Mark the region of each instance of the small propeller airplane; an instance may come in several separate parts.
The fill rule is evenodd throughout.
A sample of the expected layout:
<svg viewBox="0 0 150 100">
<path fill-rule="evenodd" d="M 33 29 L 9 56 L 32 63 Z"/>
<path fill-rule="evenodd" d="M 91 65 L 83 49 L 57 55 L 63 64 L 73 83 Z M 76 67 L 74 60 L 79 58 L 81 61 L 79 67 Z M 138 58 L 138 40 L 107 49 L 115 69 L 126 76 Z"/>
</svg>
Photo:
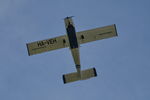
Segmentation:
<svg viewBox="0 0 150 100">
<path fill-rule="evenodd" d="M 78 45 L 94 41 L 103 39 L 112 37 L 117 36 L 116 24 L 115 26 L 115 24 L 103 27 L 87 30 L 79 32 L 77 32 L 75 31 L 75 27 L 72 19 L 72 15 L 71 17 L 67 17 L 64 19 L 67 35 L 65 35 L 57 37 L 44 40 L 34 42 L 25 44 L 27 45 L 27 47 L 29 56 L 36 54 L 37 54 L 53 50 L 69 47 L 71 51 L 73 57 L 77 72 L 70 73 L 68 74 L 64 74 L 63 76 L 63 80 L 64 84 L 80 80 L 90 79 L 89 78 L 95 77 L 97 76 L 96 69 L 94 68 L 87 69 L 85 70 L 81 70 L 80 57 L 79 48 L 80 46 Z"/>
</svg>

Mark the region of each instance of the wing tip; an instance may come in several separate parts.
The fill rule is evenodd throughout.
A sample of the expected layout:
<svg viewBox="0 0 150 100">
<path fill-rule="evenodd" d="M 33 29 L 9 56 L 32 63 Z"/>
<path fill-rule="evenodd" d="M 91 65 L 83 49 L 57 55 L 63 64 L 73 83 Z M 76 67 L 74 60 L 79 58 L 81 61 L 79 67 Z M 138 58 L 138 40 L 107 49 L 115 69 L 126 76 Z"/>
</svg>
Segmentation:
<svg viewBox="0 0 150 100">
<path fill-rule="evenodd" d="M 31 56 L 29 50 L 29 46 L 30 45 L 26 44 L 28 53 L 29 56 Z"/>
<path fill-rule="evenodd" d="M 65 74 L 64 76 L 63 74 L 63 81 L 65 85 L 66 83 Z"/>
<path fill-rule="evenodd" d="M 116 29 L 116 24 L 114 24 L 115 32 L 116 32 L 116 36 L 118 36 L 117 27 Z"/>
<path fill-rule="evenodd" d="M 97 73 L 95 68 L 93 68 L 95 78 L 96 76 L 97 78 Z"/>
</svg>

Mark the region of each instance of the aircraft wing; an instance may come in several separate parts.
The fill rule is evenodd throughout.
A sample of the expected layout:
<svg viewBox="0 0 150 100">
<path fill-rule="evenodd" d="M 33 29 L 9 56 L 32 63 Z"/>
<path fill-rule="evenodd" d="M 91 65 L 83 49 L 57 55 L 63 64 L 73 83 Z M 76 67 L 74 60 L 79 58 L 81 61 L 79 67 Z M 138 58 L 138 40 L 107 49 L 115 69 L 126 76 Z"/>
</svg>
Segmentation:
<svg viewBox="0 0 150 100">
<path fill-rule="evenodd" d="M 29 56 L 32 55 L 41 53 L 49 51 L 58 49 L 62 48 L 69 47 L 69 43 L 67 35 L 63 35 L 65 36 L 61 36 L 57 37 L 44 40 L 34 42 L 30 43 L 27 43 L 27 47 Z"/>
<path fill-rule="evenodd" d="M 79 45 L 80 44 L 84 44 L 85 43 L 94 41 L 103 39 L 112 37 L 117 36 L 117 32 L 115 24 L 107 26 L 104 27 L 98 28 L 97 28 L 89 30 L 78 32 L 77 33 L 77 37 Z"/>
</svg>

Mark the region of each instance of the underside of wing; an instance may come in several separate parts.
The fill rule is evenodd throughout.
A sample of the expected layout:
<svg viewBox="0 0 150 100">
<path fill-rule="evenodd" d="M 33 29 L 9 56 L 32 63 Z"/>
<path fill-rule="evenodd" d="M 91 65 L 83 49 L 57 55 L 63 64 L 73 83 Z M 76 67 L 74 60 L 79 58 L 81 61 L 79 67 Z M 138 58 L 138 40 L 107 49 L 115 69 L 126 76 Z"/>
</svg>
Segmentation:
<svg viewBox="0 0 150 100">
<path fill-rule="evenodd" d="M 34 42 L 30 43 L 27 44 L 28 54 L 31 55 L 37 54 L 53 50 L 64 48 L 69 46 L 68 38 L 65 34 L 64 36 L 57 37 L 44 40 Z"/>
<path fill-rule="evenodd" d="M 78 43 L 81 44 L 94 41 L 103 39 L 112 37 L 117 36 L 117 32 L 115 24 L 107 26 L 104 27 L 98 28 L 97 28 L 89 30 L 78 32 L 77 31 L 77 35 Z"/>
</svg>

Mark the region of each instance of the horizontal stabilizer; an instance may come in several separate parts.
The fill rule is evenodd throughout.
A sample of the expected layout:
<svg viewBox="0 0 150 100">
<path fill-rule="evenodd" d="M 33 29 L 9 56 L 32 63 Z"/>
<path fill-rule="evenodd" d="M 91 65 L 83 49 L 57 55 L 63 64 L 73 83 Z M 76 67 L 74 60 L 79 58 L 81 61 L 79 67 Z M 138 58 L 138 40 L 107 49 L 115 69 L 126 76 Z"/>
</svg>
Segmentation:
<svg viewBox="0 0 150 100">
<path fill-rule="evenodd" d="M 75 72 L 63 75 L 63 78 L 64 84 L 76 81 L 81 80 L 85 80 L 90 78 L 95 77 L 97 76 L 96 69 L 95 68 L 91 68 L 86 70 L 81 71 L 81 74 L 77 72 Z"/>
<path fill-rule="evenodd" d="M 81 80 L 85 80 L 90 78 L 95 77 L 97 76 L 96 69 L 94 68 L 90 68 L 92 69 L 83 70 L 81 76 Z"/>
<path fill-rule="evenodd" d="M 73 73 L 71 73 L 63 75 L 63 78 L 64 84 L 72 82 L 77 81 L 81 79 L 79 73 L 75 72 Z"/>
</svg>

